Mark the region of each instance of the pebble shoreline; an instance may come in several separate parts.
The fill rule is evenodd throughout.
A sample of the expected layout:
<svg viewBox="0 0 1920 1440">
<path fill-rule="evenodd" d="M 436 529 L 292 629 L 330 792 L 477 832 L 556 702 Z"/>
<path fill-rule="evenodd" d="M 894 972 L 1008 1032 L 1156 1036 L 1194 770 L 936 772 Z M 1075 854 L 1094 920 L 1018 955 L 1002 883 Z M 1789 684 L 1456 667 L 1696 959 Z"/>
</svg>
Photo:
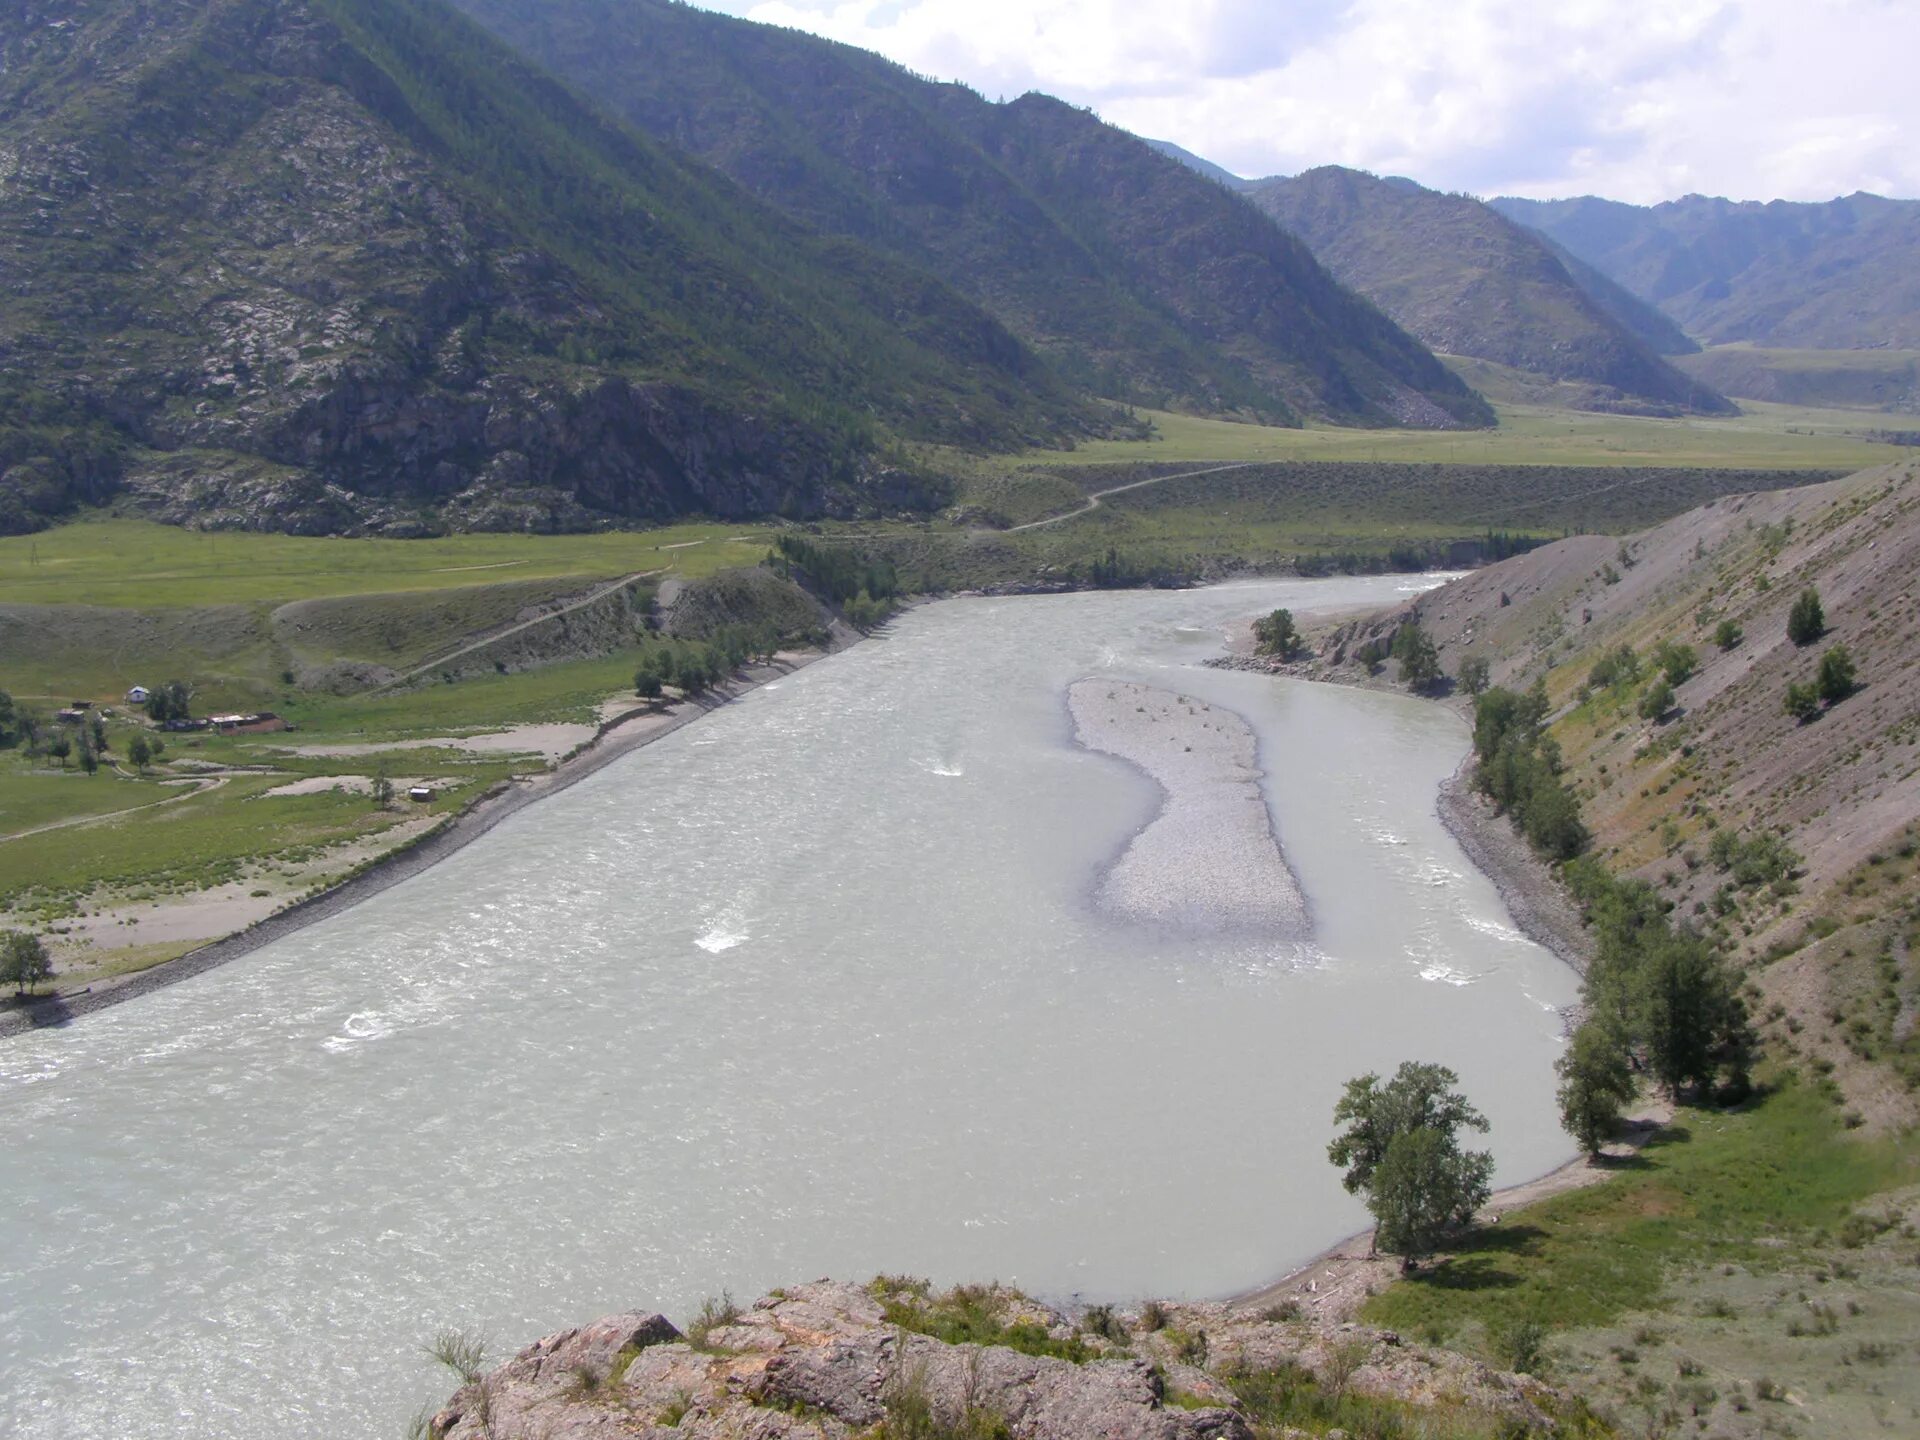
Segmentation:
<svg viewBox="0 0 1920 1440">
<path fill-rule="evenodd" d="M 1069 687 L 1068 702 L 1081 746 L 1129 761 L 1157 782 L 1167 796 L 1159 815 L 1137 834 L 1100 882 L 1096 903 L 1121 919 L 1176 925 L 1192 931 L 1257 930 L 1269 936 L 1304 938 L 1309 924 L 1304 897 L 1284 857 L 1261 787 L 1255 735 L 1240 715 L 1196 699 L 1137 683 L 1087 678 Z"/>
</svg>

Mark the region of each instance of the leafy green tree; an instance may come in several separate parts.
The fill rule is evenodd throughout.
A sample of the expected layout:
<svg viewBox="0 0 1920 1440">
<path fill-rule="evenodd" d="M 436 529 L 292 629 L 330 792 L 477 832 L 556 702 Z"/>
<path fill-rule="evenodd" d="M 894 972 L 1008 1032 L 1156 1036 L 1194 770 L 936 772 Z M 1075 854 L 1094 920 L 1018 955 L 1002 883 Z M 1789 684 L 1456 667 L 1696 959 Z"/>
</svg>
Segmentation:
<svg viewBox="0 0 1920 1440">
<path fill-rule="evenodd" d="M 109 749 L 104 721 L 97 711 L 90 714 L 88 718 L 88 728 L 92 747 L 96 753 L 105 754 Z"/>
<path fill-rule="evenodd" d="M 64 770 L 67 761 L 73 750 L 72 740 L 65 733 L 56 733 L 47 745 L 47 752 L 50 757 L 59 761 Z"/>
<path fill-rule="evenodd" d="M 144 772 L 151 757 L 151 750 L 146 735 L 137 732 L 129 741 L 127 747 L 127 758 L 137 772 Z"/>
<path fill-rule="evenodd" d="M 90 736 L 83 733 L 76 743 L 76 753 L 83 771 L 90 776 L 96 774 L 99 768 L 99 757 L 92 744 Z"/>
<path fill-rule="evenodd" d="M 1730 619 L 1721 621 L 1716 628 L 1714 636 L 1715 642 L 1721 651 L 1730 651 L 1738 646 L 1744 638 L 1744 632 L 1740 625 Z"/>
<path fill-rule="evenodd" d="M 639 698 L 655 703 L 661 698 L 664 686 L 660 675 L 643 668 L 635 676 L 635 693 Z"/>
<path fill-rule="evenodd" d="M 1628 1046 L 1619 1031 L 1601 1018 L 1589 1018 L 1575 1031 L 1571 1043 L 1555 1066 L 1560 1079 L 1557 1095 L 1563 1126 L 1589 1157 L 1598 1155 L 1606 1140 L 1616 1131 L 1625 1105 L 1632 1100 L 1635 1091 Z"/>
<path fill-rule="evenodd" d="M 1444 1236 L 1469 1224 L 1491 1194 L 1492 1155 L 1486 1152 L 1463 1152 L 1437 1129 L 1421 1128 L 1394 1137 L 1376 1171 L 1367 1204 L 1376 1221 L 1375 1248 L 1402 1256 L 1402 1271 L 1411 1271 L 1419 1260 L 1437 1248 Z"/>
<path fill-rule="evenodd" d="M 1260 652 L 1284 658 L 1289 657 L 1299 645 L 1299 635 L 1291 610 L 1279 608 L 1254 622 L 1254 634 Z"/>
<path fill-rule="evenodd" d="M 1461 1151 L 1457 1141 L 1461 1128 L 1487 1131 L 1487 1121 L 1458 1091 L 1458 1075 L 1444 1066 L 1405 1061 L 1384 1086 L 1376 1073 L 1349 1080 L 1334 1112 L 1335 1123 L 1346 1127 L 1328 1147 L 1329 1161 L 1344 1168 L 1343 1184 L 1350 1193 L 1365 1194 L 1377 1223 L 1376 1246 L 1404 1256 L 1408 1267 L 1448 1229 L 1467 1223 L 1490 1193 L 1491 1154 Z"/>
<path fill-rule="evenodd" d="M 1672 686 L 1682 685 L 1696 672 L 1698 665 L 1697 653 L 1692 646 L 1670 641 L 1662 641 L 1655 648 L 1652 654 L 1653 663 L 1661 669 Z"/>
<path fill-rule="evenodd" d="M 146 713 L 155 723 L 164 725 L 175 720 L 184 720 L 190 718 L 191 689 L 183 681 L 170 680 L 150 692 L 146 705 Z"/>
<path fill-rule="evenodd" d="M 1853 659 L 1845 645 L 1835 645 L 1824 652 L 1819 663 L 1816 683 L 1819 697 L 1830 704 L 1838 703 L 1852 694 L 1856 687 L 1856 674 Z"/>
<path fill-rule="evenodd" d="M 1814 683 L 1791 682 L 1788 687 L 1784 700 L 1784 711 L 1804 725 L 1819 717 L 1821 710 L 1819 691 Z"/>
<path fill-rule="evenodd" d="M 1608 689 L 1616 685 L 1631 685 L 1637 681 L 1641 673 L 1641 660 L 1629 644 L 1622 643 L 1607 652 L 1589 668 L 1587 687 L 1592 690 Z"/>
<path fill-rule="evenodd" d="M 1437 650 L 1431 639 L 1417 621 L 1409 621 L 1396 632 L 1392 647 L 1392 654 L 1399 664 L 1399 672 L 1402 683 L 1417 691 L 1430 690 L 1443 677 Z"/>
<path fill-rule="evenodd" d="M 10 929 L 0 933 L 0 983 L 15 983 L 17 994 L 24 995 L 28 990 L 51 978 L 53 971 L 50 957 L 40 937 L 24 930 Z"/>
<path fill-rule="evenodd" d="M 1479 655 L 1468 655 L 1461 660 L 1457 676 L 1458 683 L 1463 692 L 1471 697 L 1477 697 L 1486 691 L 1490 682 L 1490 662 L 1487 657 Z"/>
<path fill-rule="evenodd" d="M 1675 700 L 1673 686 L 1663 672 L 1644 690 L 1636 710 L 1640 717 L 1657 723 L 1674 708 Z"/>
<path fill-rule="evenodd" d="M 1826 631 L 1823 608 L 1817 590 L 1809 586 L 1801 592 L 1790 609 L 1787 627 L 1788 636 L 1794 645 L 1804 647 L 1819 639 Z"/>
<path fill-rule="evenodd" d="M 376 808 L 383 810 L 388 809 L 394 799 L 395 789 L 394 784 L 383 768 L 376 772 L 372 780 L 370 790 L 372 800 Z"/>
<path fill-rule="evenodd" d="M 1754 1044 L 1746 1011 L 1730 969 L 1701 936 L 1687 931 L 1668 931 L 1648 947 L 1641 965 L 1637 1027 L 1646 1052 L 1647 1067 L 1659 1084 L 1675 1097 L 1684 1089 L 1708 1090 L 1720 1079 L 1736 1093 L 1746 1089 Z"/>
</svg>

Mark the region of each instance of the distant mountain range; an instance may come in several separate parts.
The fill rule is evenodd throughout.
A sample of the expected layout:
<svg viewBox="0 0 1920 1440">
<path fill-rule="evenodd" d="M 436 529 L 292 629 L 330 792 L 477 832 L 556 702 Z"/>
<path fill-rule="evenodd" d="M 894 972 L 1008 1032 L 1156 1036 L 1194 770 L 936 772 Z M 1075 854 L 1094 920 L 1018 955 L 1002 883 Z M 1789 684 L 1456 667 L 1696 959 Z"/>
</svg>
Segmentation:
<svg viewBox="0 0 1920 1440">
<path fill-rule="evenodd" d="M 1501 214 L 1543 233 L 1635 294 L 1655 304 L 1704 344 L 1744 343 L 1767 348 L 1920 348 L 1920 202 L 1857 194 L 1823 203 L 1737 202 L 1694 195 L 1646 208 L 1592 197 L 1553 201 L 1501 198 L 1490 202 Z"/>
<path fill-rule="evenodd" d="M 846 47 L 647 0 L 467 0 L 496 37 L 442 0 L 15 0 L 0 23 L 0 530 L 20 530 L 114 495 L 181 523 L 403 534 L 441 526 L 564 529 L 687 513 L 827 515 L 929 507 L 947 494 L 915 443 L 1004 451 L 1139 428 L 1112 399 L 1290 423 L 1487 425 L 1492 410 L 1418 341 L 1332 279 L 1300 243 L 1243 202 L 1090 115 L 1037 95 L 1000 107 Z"/>
<path fill-rule="evenodd" d="M 1579 273 L 1548 241 L 1470 197 L 1438 193 L 1403 178 L 1384 178 L 1330 165 L 1290 178 L 1272 178 L 1244 184 L 1254 202 L 1303 240 L 1340 280 L 1365 295 L 1424 342 L 1441 352 L 1487 360 L 1564 384 L 1563 400 L 1586 408 L 1661 413 L 1730 411 L 1732 406 L 1706 383 L 1688 376 L 1663 359 L 1646 337 L 1670 330 L 1641 303 L 1600 277 Z"/>
<path fill-rule="evenodd" d="M 935 275 L 985 308 L 1077 384 L 1112 399 L 1285 422 L 1309 416 L 1351 423 L 1486 424 L 1492 413 L 1417 341 L 1335 282 L 1304 247 L 1238 198 L 1089 113 L 1037 93 L 996 105 L 960 85 L 932 83 L 876 55 L 789 29 L 750 23 L 664 0 L 455 0 L 469 15 L 626 121 L 715 165 L 758 197 L 818 230 L 851 239 Z"/>
</svg>

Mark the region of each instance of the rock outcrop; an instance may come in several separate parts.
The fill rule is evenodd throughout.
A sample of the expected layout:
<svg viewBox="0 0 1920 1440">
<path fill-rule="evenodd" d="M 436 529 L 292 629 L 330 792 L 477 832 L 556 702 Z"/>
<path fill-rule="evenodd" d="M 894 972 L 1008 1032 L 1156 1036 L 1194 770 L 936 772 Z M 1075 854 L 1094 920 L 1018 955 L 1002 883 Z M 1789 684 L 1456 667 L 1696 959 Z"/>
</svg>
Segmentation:
<svg viewBox="0 0 1920 1440">
<path fill-rule="evenodd" d="M 1255 1435 L 1304 1433 L 1281 1424 L 1272 1396 L 1284 1389 L 1291 1405 L 1325 1416 L 1363 1396 L 1386 1406 L 1474 1413 L 1516 1435 L 1555 1433 L 1569 1402 L 1550 1386 L 1455 1355 L 1404 1344 L 1394 1334 L 1348 1326 L 1329 1331 L 1295 1320 L 1239 1313 L 1224 1305 L 1151 1305 L 1131 1318 L 1096 1309 L 1075 1320 L 1006 1288 L 965 1287 L 936 1297 L 914 1281 L 882 1280 L 865 1287 L 824 1281 L 770 1293 L 739 1314 L 726 1308 L 684 1334 L 658 1313 L 630 1312 L 545 1337 L 459 1391 L 429 1425 L 435 1440 L 603 1440 L 664 1435 L 705 1440 L 908 1435 L 1049 1440 L 1252 1440 Z M 950 1343 L 925 1330 L 982 1336 L 977 1342 Z"/>
</svg>

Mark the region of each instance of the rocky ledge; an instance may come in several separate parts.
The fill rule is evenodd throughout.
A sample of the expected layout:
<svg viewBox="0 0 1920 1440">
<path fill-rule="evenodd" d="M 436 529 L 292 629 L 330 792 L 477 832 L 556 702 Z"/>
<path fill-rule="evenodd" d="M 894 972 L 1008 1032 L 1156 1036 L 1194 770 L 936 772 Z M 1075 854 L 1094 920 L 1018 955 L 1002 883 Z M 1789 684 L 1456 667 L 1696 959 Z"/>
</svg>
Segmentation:
<svg viewBox="0 0 1920 1440">
<path fill-rule="evenodd" d="M 1471 1420 L 1500 1435 L 1584 1433 L 1584 1415 L 1559 1391 L 1529 1377 L 1499 1371 L 1454 1353 L 1404 1343 L 1395 1334 L 1349 1325 L 1327 1331 L 1277 1310 L 1252 1315 L 1221 1305 L 1149 1304 L 1125 1315 L 1100 1306 L 1073 1319 L 1004 1287 L 963 1287 L 936 1295 L 922 1282 L 885 1278 L 865 1287 L 824 1281 L 772 1292 L 743 1311 L 713 1306 L 685 1335 L 661 1314 L 630 1312 L 548 1336 L 464 1386 L 429 1425 L 435 1440 L 608 1440 L 637 1436 L 738 1440 L 780 1440 L 784 1437 L 1002 1440 L 1241 1440 L 1374 1429 L 1395 1420 Z"/>
</svg>

